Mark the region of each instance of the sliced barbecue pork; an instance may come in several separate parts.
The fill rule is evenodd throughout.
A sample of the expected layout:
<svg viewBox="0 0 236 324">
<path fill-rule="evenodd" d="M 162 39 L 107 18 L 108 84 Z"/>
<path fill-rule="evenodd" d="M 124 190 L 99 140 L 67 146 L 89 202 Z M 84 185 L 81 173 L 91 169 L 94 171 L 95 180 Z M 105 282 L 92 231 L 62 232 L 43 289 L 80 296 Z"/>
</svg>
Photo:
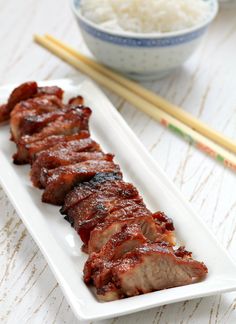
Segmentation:
<svg viewBox="0 0 236 324">
<path fill-rule="evenodd" d="M 24 143 L 24 141 L 20 142 L 18 142 L 17 146 L 18 150 L 16 154 L 14 156 L 14 163 L 18 164 L 22 164 L 31 163 L 35 160 L 40 152 L 47 150 L 54 147 L 60 143 L 60 144 L 64 144 L 68 142 L 75 141 L 77 141 L 81 139 L 88 138 L 90 135 L 88 131 L 82 131 L 77 134 L 67 135 L 52 135 L 41 140 L 37 141 L 27 144 Z"/>
<path fill-rule="evenodd" d="M 156 213 L 154 218 L 151 212 L 145 206 L 142 199 L 137 190 L 132 184 L 126 183 L 120 179 L 115 179 L 110 175 L 98 174 L 91 181 L 82 183 L 76 187 L 66 196 L 64 204 L 60 213 L 67 215 L 66 218 L 78 233 L 85 245 L 85 251 L 88 247 L 89 252 L 98 251 L 115 232 L 119 231 L 124 224 L 144 224 L 143 229 L 151 241 L 159 240 L 163 240 L 168 242 L 174 244 L 174 230 L 172 222 L 163 213 Z M 144 225 L 147 219 L 147 226 Z"/>
<path fill-rule="evenodd" d="M 69 105 L 73 107 L 74 106 L 80 106 L 84 105 L 84 99 L 83 97 L 79 95 L 79 96 L 71 98 L 68 102 Z"/>
<path fill-rule="evenodd" d="M 140 197 L 127 199 L 123 198 L 117 194 L 112 195 L 108 193 L 97 193 L 85 199 L 80 203 L 69 209 L 67 213 L 67 218 L 70 223 L 73 224 L 74 229 L 77 231 L 85 245 L 87 246 L 90 236 L 91 231 L 100 224 L 106 222 L 104 221 L 111 216 L 115 211 L 133 206 L 137 208 L 141 207 L 145 208 L 143 201 Z"/>
<path fill-rule="evenodd" d="M 142 199 L 139 194 L 138 191 L 132 184 L 124 182 L 117 173 L 111 174 L 99 173 L 88 182 L 84 182 L 80 184 L 71 191 L 66 197 L 65 202 L 61 210 L 61 214 L 67 214 L 68 211 L 74 209 L 81 204 L 86 204 L 86 212 L 88 216 L 95 206 L 100 206 L 104 198 L 105 204 L 107 199 L 107 198 L 124 199 L 136 199 L 136 201 L 142 202 Z M 91 205 L 91 210 L 87 208 Z M 102 210 L 106 208 L 101 207 Z M 81 207 L 85 205 L 81 205 Z"/>
<path fill-rule="evenodd" d="M 76 134 L 84 130 L 88 131 L 88 121 L 92 111 L 88 108 L 73 109 L 75 108 L 69 110 L 62 116 L 58 118 L 53 122 L 44 127 L 41 132 L 31 135 L 26 135 L 22 137 L 17 144 L 18 151 L 13 157 L 15 164 L 24 164 L 29 162 L 27 155 L 27 147 L 34 142 L 41 141 L 46 138 L 52 135 L 71 135 Z"/>
<path fill-rule="evenodd" d="M 35 96 L 40 97 L 47 95 L 51 95 L 55 96 L 60 99 L 62 100 L 64 92 L 60 87 L 54 86 L 42 86 L 44 87 L 39 87 L 37 88 L 37 92 Z"/>
<path fill-rule="evenodd" d="M 36 117 L 35 124 L 37 124 L 37 117 L 38 119 L 38 124 L 46 122 L 46 127 L 43 128 L 41 132 L 28 137 L 24 137 L 27 143 L 31 143 L 35 141 L 40 140 L 51 135 L 58 135 L 62 134 L 67 135 L 78 133 L 82 130 L 88 130 L 88 121 L 90 117 L 91 112 L 90 108 L 84 107 L 78 108 L 73 108 L 62 111 L 58 111 L 42 115 L 43 116 Z M 47 122 L 51 122 L 48 124 L 47 126 Z M 43 120 L 45 117 L 45 121 Z"/>
<path fill-rule="evenodd" d="M 99 252 L 104 245 L 108 242 L 112 235 L 120 231 L 124 225 L 138 224 L 141 228 L 144 236 L 151 242 L 161 242 L 165 241 L 171 244 L 175 244 L 175 237 L 173 231 L 163 232 L 162 227 L 157 225 L 154 220 L 150 211 L 146 207 L 138 206 L 129 206 L 125 208 L 117 210 L 112 213 L 106 218 L 104 222 L 98 223 L 94 229 L 90 233 L 88 244 L 88 253 Z M 83 232 L 84 228 L 83 227 L 78 230 L 80 236 Z"/>
<path fill-rule="evenodd" d="M 58 141 L 58 144 L 55 145 L 51 147 L 46 150 L 44 150 L 45 152 L 53 154 L 53 153 L 58 151 L 65 152 L 65 151 L 70 152 L 93 152 L 98 151 L 96 152 L 101 152 L 101 148 L 100 145 L 89 137 L 89 138 L 82 135 L 81 137 L 81 131 L 79 134 L 70 136 L 69 135 L 68 140 L 63 141 Z M 42 152 L 37 154 L 37 158 L 39 157 Z M 67 138 L 67 137 L 68 136 L 64 137 Z"/>
<path fill-rule="evenodd" d="M 188 252 L 184 253 L 182 248 L 180 253 L 176 251 L 170 246 L 158 243 L 146 243 L 135 248 L 133 251 L 127 253 L 121 257 L 120 262 L 115 261 L 110 274 L 111 281 L 102 287 L 97 289 L 98 298 L 105 301 L 112 300 L 119 298 L 133 296 L 159 290 L 186 285 L 198 282 L 204 279 L 208 271 L 206 265 L 191 258 L 191 253 Z"/>
<path fill-rule="evenodd" d="M 160 233 L 161 233 L 161 237 L 164 242 L 168 242 L 169 244 L 174 245 L 176 244 L 175 231 L 174 233 L 175 229 L 173 224 L 173 220 L 170 218 L 163 212 L 162 212 L 159 211 L 153 214 L 152 215 L 152 216 L 157 226 Z M 160 238 L 159 241 L 161 242 Z"/>
<path fill-rule="evenodd" d="M 33 183 L 36 187 L 43 188 L 45 185 L 41 183 L 41 179 L 44 179 L 47 170 L 53 169 L 59 167 L 73 164 L 88 160 L 93 160 L 97 158 L 99 160 L 113 160 L 113 155 L 109 154 L 105 155 L 101 150 L 100 145 L 98 144 L 90 138 L 81 138 L 83 139 L 72 140 L 65 142 L 60 143 L 48 149 L 38 153 L 35 158 L 32 164 L 31 175 L 31 179 Z"/>
<path fill-rule="evenodd" d="M 17 103 L 21 101 L 26 100 L 33 97 L 37 92 L 37 83 L 35 82 L 26 82 L 14 89 L 9 97 L 8 102 L 4 105 L 0 106 L 0 122 L 6 121 L 10 118 L 10 114 L 13 109 Z"/>
<path fill-rule="evenodd" d="M 49 125 L 49 124 L 58 120 L 62 120 L 62 118 L 67 118 L 67 112 L 68 112 L 66 108 L 62 109 L 58 109 L 47 112 L 45 111 L 44 113 L 35 115 L 28 115 L 23 118 L 22 125 L 23 123 L 22 131 L 22 135 L 32 135 L 36 133 L 38 133 L 45 127 Z M 34 100 L 38 99 L 39 98 L 35 98 Z"/>
<path fill-rule="evenodd" d="M 88 182 L 84 182 L 80 184 L 71 191 L 66 197 L 65 202 L 61 210 L 62 214 L 66 214 L 67 210 L 79 203 L 82 200 L 88 197 L 92 194 L 106 190 L 113 192 L 113 190 L 120 192 L 124 197 L 129 198 L 138 195 L 138 191 L 132 184 L 128 184 L 123 181 L 120 173 L 98 173 Z"/>
<path fill-rule="evenodd" d="M 66 196 L 64 205 L 61 210 L 61 213 L 67 215 L 66 219 L 73 225 L 75 229 L 80 235 L 83 242 L 87 245 L 90 233 L 96 225 L 102 222 L 113 212 L 116 210 L 136 205 L 136 209 L 139 206 L 145 207 L 142 199 L 137 190 L 132 184 L 123 182 L 116 174 L 97 174 L 93 179 L 88 182 L 84 182 L 76 187 Z"/>
<path fill-rule="evenodd" d="M 63 90 L 56 86 L 48 87 L 38 87 L 37 83 L 33 81 L 34 82 L 27 82 L 22 84 L 13 90 L 9 97 L 8 102 L 0 107 L 0 122 L 6 121 L 10 118 L 10 114 L 13 109 L 15 105 L 22 101 L 26 101 L 28 99 L 35 97 L 41 97 L 47 95 L 53 95 L 59 98 L 60 99 L 62 99 L 63 94 Z"/>
<path fill-rule="evenodd" d="M 77 164 L 60 167 L 55 169 L 46 171 L 41 180 L 41 184 L 44 185 L 45 183 L 45 189 L 44 193 L 42 197 L 42 201 L 45 202 L 57 205 L 62 205 L 64 201 L 66 194 L 77 184 L 81 182 L 90 180 L 96 174 L 102 172 L 109 172 L 107 173 L 116 172 L 120 172 L 120 167 L 113 162 L 109 161 L 85 161 Z"/>
<path fill-rule="evenodd" d="M 132 225 L 124 225 L 121 230 L 121 231 L 113 235 L 109 241 L 104 245 L 100 252 L 96 253 L 92 253 L 89 257 L 84 267 L 84 279 L 85 283 L 93 283 L 97 289 L 101 288 L 106 285 L 111 281 L 112 269 L 116 261 L 123 257 L 124 254 L 131 251 L 137 247 L 147 242 L 147 240 L 144 236 L 139 225 L 134 224 Z"/>
<path fill-rule="evenodd" d="M 45 95 L 41 97 L 37 97 L 23 101 L 22 101 L 15 106 L 11 113 L 11 118 L 10 122 L 12 138 L 16 143 L 22 135 L 33 134 L 34 132 L 38 132 L 43 127 L 42 123 L 38 126 L 34 121 L 41 118 L 41 115 L 47 113 L 55 111 L 60 111 L 64 106 L 61 100 L 57 97 L 53 95 Z"/>
<path fill-rule="evenodd" d="M 28 109 L 26 111 L 23 116 L 21 120 L 21 131 L 20 135 L 31 135 L 39 132 L 46 126 L 50 123 L 54 122 L 59 119 L 64 118 L 62 119 L 67 119 L 69 110 L 86 111 L 90 108 L 86 108 L 78 103 L 83 101 L 83 98 L 79 96 L 70 101 L 67 105 L 63 104 L 62 101 L 55 96 L 45 96 L 33 98 L 19 104 L 22 106 L 26 105 Z M 30 109 L 29 108 L 31 104 L 35 108 L 34 112 L 29 113 Z M 15 107 L 11 114 L 11 125 L 12 123 L 12 116 L 14 112 L 15 114 L 16 107 Z M 19 106 L 19 116 L 22 110 Z"/>
<path fill-rule="evenodd" d="M 11 135 L 17 146 L 17 152 L 13 157 L 14 163 L 19 164 L 31 163 L 31 179 L 35 187 L 45 188 L 41 201 L 56 205 L 63 205 L 60 211 L 70 223 L 79 235 L 84 244 L 82 249 L 88 253 L 89 257 L 84 268 L 84 282 L 95 286 L 98 298 L 103 301 L 109 301 L 159 290 L 191 284 L 204 279 L 208 271 L 204 264 L 193 259 L 191 252 L 186 251 L 184 247 L 175 248 L 175 236 L 173 222 L 162 212 L 152 213 L 145 205 L 137 189 L 132 184 L 124 182 L 120 167 L 113 162 L 114 155 L 103 153 L 100 145 L 90 138 L 88 123 L 91 115 L 91 109 L 84 106 L 84 97 L 78 96 L 70 99 L 67 103 L 63 103 L 63 90 L 57 87 L 38 87 L 37 82 L 27 82 L 13 90 L 6 104 L 0 106 L 0 122 L 10 119 Z"/>
<path fill-rule="evenodd" d="M 152 242 L 167 242 L 172 245 L 175 245 L 175 237 L 174 228 L 171 229 L 167 227 L 165 222 L 156 222 L 154 217 L 146 207 L 139 205 L 134 201 L 126 200 L 122 204 L 118 201 L 115 208 L 109 213 L 105 215 L 97 215 L 93 218 L 77 222 L 77 231 L 85 245 L 85 249 L 88 244 L 88 253 L 99 251 L 104 244 L 108 241 L 113 234 L 117 232 L 126 224 L 139 224 L 141 227 L 144 235 Z M 73 218 L 73 212 L 71 209 L 71 213 L 68 213 L 68 217 L 69 221 L 76 219 L 76 217 Z"/>
<path fill-rule="evenodd" d="M 90 160 L 108 160 L 112 161 L 114 156 L 111 154 L 105 154 L 101 152 L 75 152 L 68 149 L 61 149 L 53 151 L 45 151 L 40 154 L 32 165 L 31 172 L 31 179 L 34 185 L 39 188 L 43 187 L 40 181 L 40 179 L 45 171 L 53 169 L 62 166 L 64 166 Z"/>
</svg>

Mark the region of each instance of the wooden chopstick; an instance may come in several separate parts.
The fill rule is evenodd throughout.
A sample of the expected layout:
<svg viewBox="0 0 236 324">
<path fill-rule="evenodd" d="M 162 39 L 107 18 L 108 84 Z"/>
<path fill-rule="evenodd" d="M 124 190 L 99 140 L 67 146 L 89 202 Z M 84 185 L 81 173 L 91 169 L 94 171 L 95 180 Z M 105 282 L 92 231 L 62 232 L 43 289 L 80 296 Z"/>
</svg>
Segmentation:
<svg viewBox="0 0 236 324">
<path fill-rule="evenodd" d="M 182 136 L 201 150 L 210 155 L 226 166 L 236 171 L 236 156 L 232 154 L 220 146 L 206 138 L 181 122 L 158 108 L 154 105 L 141 97 L 116 81 L 109 78 L 108 77 L 76 57 L 64 48 L 44 36 L 35 35 L 34 39 L 39 44 L 63 60 L 89 76 L 94 80 L 122 97 L 142 111 L 161 123 L 163 125 Z"/>
<path fill-rule="evenodd" d="M 234 153 L 236 153 L 236 141 L 226 137 L 222 134 L 213 129 L 206 124 L 201 121 L 182 109 L 172 104 L 163 98 L 154 93 L 135 82 L 126 78 L 118 73 L 114 72 L 102 65 L 87 57 L 76 50 L 72 47 L 59 40 L 51 35 L 47 34 L 46 33 L 45 37 L 54 43 L 73 55 L 77 58 L 90 66 L 100 72 L 104 75 L 126 87 L 132 91 L 156 106 L 160 109 L 164 111 L 198 132 L 208 138 L 215 142 L 221 146 L 224 147 Z"/>
</svg>

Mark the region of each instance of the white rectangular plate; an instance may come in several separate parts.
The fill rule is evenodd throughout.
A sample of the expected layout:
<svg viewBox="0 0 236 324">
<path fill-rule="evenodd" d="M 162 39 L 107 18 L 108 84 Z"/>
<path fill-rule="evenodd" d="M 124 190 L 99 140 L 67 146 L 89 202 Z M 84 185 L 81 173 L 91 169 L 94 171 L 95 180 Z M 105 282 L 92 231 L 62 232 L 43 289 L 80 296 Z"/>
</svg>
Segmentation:
<svg viewBox="0 0 236 324">
<path fill-rule="evenodd" d="M 126 180 L 130 181 L 138 187 L 148 207 L 153 211 L 161 210 L 166 212 L 168 216 L 173 218 L 179 243 L 184 245 L 193 252 L 194 257 L 207 265 L 210 273 L 203 282 L 187 286 L 169 289 L 107 303 L 99 303 L 93 293 L 83 282 L 82 276 L 83 268 L 87 256 L 81 252 L 81 241 L 75 232 L 59 213 L 59 208 L 41 203 L 41 191 L 33 187 L 29 179 L 29 166 L 16 166 L 12 164 L 12 155 L 15 150 L 15 145 L 9 141 L 9 126 L 0 126 L 0 181 L 22 220 L 41 250 L 55 275 L 67 299 L 78 318 L 84 320 L 95 320 L 127 314 L 162 305 L 209 295 L 236 290 L 236 266 L 228 254 L 218 243 L 201 220 L 191 208 L 189 204 L 175 188 L 148 153 L 113 106 L 95 85 L 88 81 L 76 86 L 69 81 L 52 81 L 50 84 L 57 84 L 63 87 L 66 92 L 66 98 L 80 94 L 86 99 L 86 104 L 90 106 L 93 110 L 90 126 L 93 138 L 98 141 L 107 152 L 114 152 L 124 174 Z M 4 102 L 12 89 L 12 85 L 0 89 L 0 101 Z"/>
</svg>

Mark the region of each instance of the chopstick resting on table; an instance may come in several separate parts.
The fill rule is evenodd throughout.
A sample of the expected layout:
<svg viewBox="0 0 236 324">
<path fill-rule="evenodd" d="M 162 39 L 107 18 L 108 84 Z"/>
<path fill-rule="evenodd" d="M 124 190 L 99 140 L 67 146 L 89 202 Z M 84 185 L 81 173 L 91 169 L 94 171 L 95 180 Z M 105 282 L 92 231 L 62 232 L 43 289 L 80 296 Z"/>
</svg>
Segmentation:
<svg viewBox="0 0 236 324">
<path fill-rule="evenodd" d="M 199 133 L 212 140 L 218 144 L 235 153 L 236 153 L 236 142 L 224 136 L 220 133 L 211 128 L 207 125 L 198 119 L 182 109 L 172 104 L 163 98 L 159 96 L 151 91 L 143 87 L 137 83 L 111 70 L 89 58 L 79 52 L 72 47 L 68 45 L 54 37 L 46 33 L 45 37 L 54 43 L 96 70 L 100 72 L 104 75 L 124 86 L 156 106 L 170 115 L 181 121 L 186 125 L 197 131 Z"/>
<path fill-rule="evenodd" d="M 210 155 L 226 166 L 236 171 L 236 156 L 227 151 L 222 147 L 225 147 L 236 153 L 236 145 L 233 140 L 227 138 L 205 125 L 189 114 L 176 107 L 157 95 L 139 85 L 133 81 L 129 80 L 115 72 L 114 72 L 81 54 L 74 49 L 49 35 L 45 36 L 35 35 L 35 41 L 63 60 L 89 76 L 94 80 L 122 97 L 139 109 L 161 123 L 163 125 L 182 136 L 201 150 Z M 213 143 L 210 139 L 214 139 Z"/>
</svg>

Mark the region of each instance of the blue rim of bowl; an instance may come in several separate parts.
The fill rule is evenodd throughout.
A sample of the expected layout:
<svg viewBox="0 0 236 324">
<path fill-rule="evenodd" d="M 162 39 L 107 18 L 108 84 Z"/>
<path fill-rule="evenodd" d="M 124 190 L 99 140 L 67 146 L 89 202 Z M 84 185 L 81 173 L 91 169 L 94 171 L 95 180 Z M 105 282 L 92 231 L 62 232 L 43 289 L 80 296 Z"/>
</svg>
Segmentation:
<svg viewBox="0 0 236 324">
<path fill-rule="evenodd" d="M 143 34 L 139 33 L 125 32 L 117 32 L 111 31 L 99 26 L 83 17 L 79 11 L 79 7 L 81 0 L 71 0 L 72 9 L 75 15 L 79 20 L 79 24 L 82 29 L 92 36 L 101 40 L 107 42 L 117 45 L 132 47 L 166 47 L 178 45 L 192 41 L 200 37 L 204 33 L 208 26 L 213 20 L 217 14 L 219 6 L 217 0 L 205 0 L 211 4 L 211 14 L 209 14 L 209 18 L 207 20 L 200 24 L 191 28 L 174 32 L 169 32 L 164 34 L 156 33 Z"/>
</svg>

